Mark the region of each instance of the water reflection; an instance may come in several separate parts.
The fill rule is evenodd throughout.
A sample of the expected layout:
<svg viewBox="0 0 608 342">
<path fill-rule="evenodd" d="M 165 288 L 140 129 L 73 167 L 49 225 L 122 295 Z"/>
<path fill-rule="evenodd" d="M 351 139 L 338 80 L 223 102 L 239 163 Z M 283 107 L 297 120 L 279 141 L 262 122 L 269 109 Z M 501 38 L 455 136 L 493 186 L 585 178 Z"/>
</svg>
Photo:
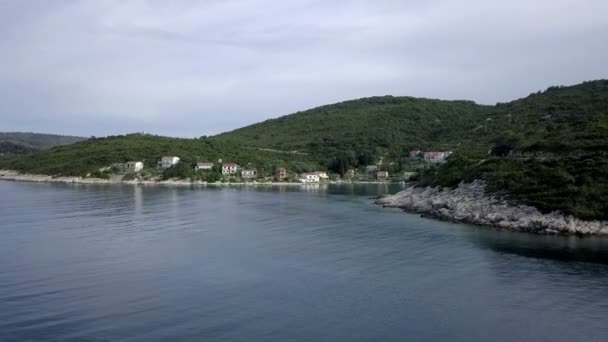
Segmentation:
<svg viewBox="0 0 608 342">
<path fill-rule="evenodd" d="M 568 262 L 587 262 L 608 264 L 608 239 L 601 237 L 554 236 L 546 235 L 539 235 L 517 232 L 497 230 L 486 228 L 479 228 L 467 235 L 468 239 L 481 248 L 488 249 L 501 253 L 518 255 L 531 258 L 550 259 Z"/>
</svg>

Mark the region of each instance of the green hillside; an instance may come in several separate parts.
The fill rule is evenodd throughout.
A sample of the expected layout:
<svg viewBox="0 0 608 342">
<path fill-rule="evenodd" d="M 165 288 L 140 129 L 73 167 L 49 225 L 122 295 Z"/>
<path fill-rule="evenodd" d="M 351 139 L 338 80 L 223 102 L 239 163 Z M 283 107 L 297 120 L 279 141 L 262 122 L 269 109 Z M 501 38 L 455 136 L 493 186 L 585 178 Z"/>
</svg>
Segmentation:
<svg viewBox="0 0 608 342">
<path fill-rule="evenodd" d="M 180 167 L 172 176 L 184 178 L 194 176 L 193 167 L 197 161 L 212 161 L 217 162 L 220 158 L 225 162 L 235 162 L 243 166 L 251 165 L 257 167 L 261 175 L 270 174 L 275 167 L 285 167 L 294 172 L 302 172 L 318 169 L 319 165 L 304 155 L 294 155 L 241 147 L 230 143 L 219 143 L 206 139 L 182 139 L 140 134 L 130 134 L 130 135 L 91 139 L 70 145 L 61 146 L 29 155 L 0 160 L 0 168 L 10 169 L 28 173 L 61 176 L 85 176 L 89 174 L 96 176 L 102 176 L 98 170 L 116 163 L 123 163 L 129 161 L 142 161 L 147 169 L 154 170 L 161 157 L 167 155 L 175 155 L 181 158 Z"/>
<path fill-rule="evenodd" d="M 88 140 L 24 156 L 0 159 L 0 167 L 26 172 L 56 175 L 80 175 L 95 174 L 100 168 L 130 160 L 141 160 L 152 170 L 162 155 L 179 155 L 184 163 L 170 176 L 193 177 L 192 165 L 198 160 L 224 160 L 257 167 L 262 176 L 277 167 L 286 167 L 291 173 L 323 168 L 343 175 L 348 168 L 361 168 L 372 163 L 396 176 L 403 171 L 418 170 L 417 182 L 421 185 L 456 186 L 459 182 L 482 178 L 487 182 L 489 191 L 503 194 L 517 203 L 531 204 L 544 211 L 559 210 L 584 218 L 608 218 L 608 80 L 599 80 L 566 87 L 552 87 L 515 101 L 488 106 L 479 105 L 469 101 L 448 101 L 387 96 L 366 98 L 329 105 L 281 117 L 205 139 L 179 139 L 137 134 Z M 425 150 L 450 150 L 455 152 L 444 165 L 434 166 L 410 159 L 409 150 L 415 147 Z"/>
<path fill-rule="evenodd" d="M 568 87 L 552 87 L 542 93 L 532 94 L 527 98 L 495 106 L 493 116 L 494 144 L 490 154 L 483 156 L 456 155 L 446 164 L 440 167 L 427 169 L 422 172 L 419 180 L 422 184 L 452 186 L 463 180 L 481 178 L 487 181 L 490 191 L 502 193 L 516 202 L 530 204 L 544 211 L 559 210 L 582 218 L 595 219 L 608 219 L 608 81 L 601 80 Z"/>
<path fill-rule="evenodd" d="M 445 101 L 399 97 L 373 97 L 325 106 L 263 122 L 217 136 L 215 140 L 243 145 L 309 152 L 332 166 L 331 160 L 336 158 L 349 167 L 355 167 L 383 158 L 385 167 L 393 172 L 409 166 L 407 153 L 414 146 L 424 150 L 445 149 L 456 152 L 445 165 L 420 168 L 418 180 L 421 185 L 456 186 L 459 182 L 482 178 L 488 183 L 490 191 L 502 193 L 517 202 L 533 205 L 544 211 L 560 210 L 584 218 L 608 218 L 608 80 L 598 80 L 571 86 L 550 87 L 546 91 L 534 93 L 525 98 L 492 106 L 482 106 L 467 101 Z"/>
<path fill-rule="evenodd" d="M 377 156 L 403 153 L 411 148 L 460 150 L 483 155 L 499 137 L 513 134 L 532 147 L 540 149 L 605 149 L 608 137 L 604 136 L 608 103 L 608 80 L 600 80 L 567 87 L 551 87 L 545 91 L 532 94 L 526 98 L 494 106 L 482 106 L 470 101 L 448 101 L 387 96 L 366 98 L 324 106 L 262 122 L 213 137 L 216 141 L 230 141 L 241 145 L 288 150 L 296 150 L 325 156 L 351 151 L 358 153 L 369 152 Z"/>
<path fill-rule="evenodd" d="M 461 146 L 478 149 L 482 146 L 478 143 L 485 140 L 483 135 L 471 133 L 476 131 L 477 127 L 484 124 L 485 118 L 491 114 L 492 107 L 479 105 L 469 101 L 448 101 L 402 97 L 385 96 L 367 98 L 328 105 L 266 121 L 213 137 L 215 141 L 232 142 L 246 146 L 253 146 L 278 149 L 303 151 L 321 156 L 331 156 L 345 153 L 357 155 L 367 153 L 376 157 L 386 155 L 397 156 L 415 146 L 434 149 L 453 148 Z"/>
<path fill-rule="evenodd" d="M 82 137 L 59 135 L 23 132 L 0 132 L 0 155 L 21 154 L 30 153 L 37 150 L 41 150 L 51 148 L 56 146 L 73 144 L 73 143 L 85 140 L 87 139 Z"/>
<path fill-rule="evenodd" d="M 8 141 L 0 141 L 0 156 L 12 155 L 21 154 L 25 154 L 30 153 L 36 151 L 36 150 L 30 147 L 24 145 L 18 144 Z"/>
</svg>

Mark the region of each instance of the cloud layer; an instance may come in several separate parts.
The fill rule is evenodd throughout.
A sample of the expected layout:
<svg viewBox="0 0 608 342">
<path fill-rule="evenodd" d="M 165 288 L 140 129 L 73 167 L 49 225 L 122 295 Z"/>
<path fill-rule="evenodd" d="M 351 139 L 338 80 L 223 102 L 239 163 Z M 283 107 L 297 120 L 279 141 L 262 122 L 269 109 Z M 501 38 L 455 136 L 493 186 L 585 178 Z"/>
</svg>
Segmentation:
<svg viewBox="0 0 608 342">
<path fill-rule="evenodd" d="M 104 135 L 140 131 L 179 136 L 197 136 L 217 133 L 269 118 L 324 104 L 366 96 L 391 94 L 451 99 L 469 99 L 488 104 L 518 98 L 551 85 L 576 83 L 591 79 L 608 78 L 608 43 L 608 2 L 603 0 L 521 0 L 503 1 L 463 0 L 289 1 L 260 0 L 160 1 L 23 1 L 0 1 L 0 131 L 26 130 L 85 135 Z"/>
</svg>

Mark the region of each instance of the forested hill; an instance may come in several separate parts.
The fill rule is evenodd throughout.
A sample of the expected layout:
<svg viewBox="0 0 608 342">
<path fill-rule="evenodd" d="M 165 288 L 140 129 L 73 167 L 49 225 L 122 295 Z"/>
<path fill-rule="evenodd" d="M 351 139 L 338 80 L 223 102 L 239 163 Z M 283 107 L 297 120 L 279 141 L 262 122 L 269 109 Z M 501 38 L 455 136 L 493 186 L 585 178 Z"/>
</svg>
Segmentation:
<svg viewBox="0 0 608 342">
<path fill-rule="evenodd" d="M 486 106 L 469 101 L 449 101 L 391 96 L 364 98 L 316 108 L 270 120 L 213 137 L 197 139 L 179 139 L 137 134 L 88 140 L 65 146 L 60 146 L 19 157 L 0 158 L 0 168 L 52 175 L 92 175 L 113 164 L 134 160 L 144 161 L 146 168 L 153 169 L 161 155 L 178 155 L 182 160 L 179 172 L 164 175 L 186 178 L 192 176 L 196 160 L 229 161 L 257 168 L 261 174 L 269 174 L 277 167 L 286 167 L 291 174 L 323 168 L 344 176 L 346 169 L 358 169 L 364 174 L 367 165 L 374 164 L 398 180 L 402 171 L 418 171 L 416 181 L 422 185 L 456 186 L 462 181 L 485 179 L 489 191 L 501 193 L 519 203 L 527 203 L 545 211 L 559 210 L 581 218 L 608 219 L 608 80 L 598 80 L 571 86 L 555 86 L 512 102 Z M 450 150 L 454 152 L 445 164 L 434 166 L 409 158 L 409 150 L 416 147 L 426 150 Z"/>
<path fill-rule="evenodd" d="M 417 182 L 422 185 L 456 186 L 460 181 L 485 180 L 489 191 L 503 194 L 518 203 L 530 204 L 544 211 L 558 210 L 586 219 L 608 219 L 608 80 L 596 80 L 572 86 L 554 86 L 521 99 L 485 107 L 468 101 L 446 101 L 389 96 L 360 99 L 317 108 L 267 121 L 213 137 L 217 141 L 232 142 L 241 145 L 308 152 L 321 158 L 338 159 L 343 164 L 356 167 L 383 158 L 385 167 L 392 171 L 400 171 L 402 164 L 407 168 L 408 151 L 417 146 L 424 150 L 445 149 L 455 152 L 444 165 L 419 168 Z"/>
<path fill-rule="evenodd" d="M 243 147 L 229 143 L 217 143 L 207 139 L 185 139 L 157 136 L 146 134 L 130 134 L 128 135 L 93 138 L 69 145 L 61 146 L 31 154 L 9 158 L 0 159 L 0 169 L 4 168 L 28 173 L 61 176 L 85 176 L 90 175 L 100 177 L 99 170 L 117 163 L 123 163 L 129 161 L 142 161 L 147 170 L 156 170 L 158 162 L 162 156 L 169 155 L 179 156 L 181 160 L 174 176 L 182 178 L 186 178 L 194 175 L 194 166 L 198 161 L 227 162 L 235 162 L 244 167 L 248 166 L 257 167 L 260 174 L 272 174 L 273 169 L 277 167 L 286 167 L 292 172 L 302 172 L 316 170 L 322 166 L 309 159 L 307 155 L 288 154 Z"/>
<path fill-rule="evenodd" d="M 59 135 L 24 132 L 0 132 L 0 154 L 20 154 L 29 153 L 38 150 L 48 149 L 57 146 L 71 144 L 88 139 L 82 137 Z"/>
<path fill-rule="evenodd" d="M 242 145 L 285 150 L 294 150 L 325 155 L 333 155 L 344 152 L 348 154 L 368 152 L 375 156 L 392 155 L 396 157 L 414 147 L 426 149 L 452 149 L 479 154 L 487 152 L 499 137 L 514 136 L 521 143 L 530 147 L 558 149 L 567 148 L 604 148 L 607 137 L 604 135 L 608 105 L 608 80 L 598 80 L 567 87 L 557 86 L 508 103 L 500 103 L 494 106 L 483 106 L 470 101 L 447 101 L 406 97 L 389 96 L 365 98 L 324 106 L 262 122 L 213 137 L 215 141 L 229 141 Z"/>
<path fill-rule="evenodd" d="M 492 116 L 488 122 L 492 128 L 494 142 L 490 154 L 476 157 L 457 154 L 441 167 L 428 169 L 421 172 L 420 180 L 422 184 L 453 186 L 462 180 L 483 179 L 488 183 L 490 191 L 503 193 L 517 202 L 530 204 L 545 211 L 559 210 L 581 218 L 596 219 L 608 219 L 608 80 L 601 80 L 568 87 L 551 87 L 545 92 L 533 94 L 523 99 L 494 106 Z"/>
<path fill-rule="evenodd" d="M 491 113 L 492 107 L 479 105 L 471 101 L 447 101 L 406 97 L 383 96 L 366 98 L 324 106 L 266 121 L 212 137 L 218 141 L 229 141 L 243 145 L 286 150 L 294 150 L 323 155 L 332 155 L 341 153 L 354 154 L 368 153 L 376 157 L 386 154 L 397 155 L 416 146 L 438 149 L 446 149 L 461 145 L 478 146 L 479 134 L 472 135 Z"/>
</svg>

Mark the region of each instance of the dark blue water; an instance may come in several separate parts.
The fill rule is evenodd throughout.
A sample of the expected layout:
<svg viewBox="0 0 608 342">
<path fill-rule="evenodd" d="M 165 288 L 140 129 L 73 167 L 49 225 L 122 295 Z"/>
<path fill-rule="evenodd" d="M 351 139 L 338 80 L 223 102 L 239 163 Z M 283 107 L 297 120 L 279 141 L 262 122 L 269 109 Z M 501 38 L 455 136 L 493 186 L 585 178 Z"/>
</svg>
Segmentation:
<svg viewBox="0 0 608 342">
<path fill-rule="evenodd" d="M 552 341 L 608 341 L 608 240 L 534 236 L 433 221 L 372 205 L 367 196 L 397 189 L 374 185 L 320 188 L 226 189 L 58 185 L 0 182 L 0 341 Z"/>
</svg>

